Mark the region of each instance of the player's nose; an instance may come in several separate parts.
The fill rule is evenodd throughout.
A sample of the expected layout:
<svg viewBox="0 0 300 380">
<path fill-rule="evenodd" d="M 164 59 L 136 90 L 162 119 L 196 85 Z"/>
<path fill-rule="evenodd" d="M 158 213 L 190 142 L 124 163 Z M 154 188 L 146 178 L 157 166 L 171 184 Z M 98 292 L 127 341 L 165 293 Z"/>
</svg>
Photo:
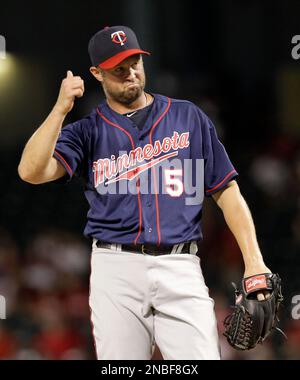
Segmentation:
<svg viewBox="0 0 300 380">
<path fill-rule="evenodd" d="M 127 78 L 125 79 L 131 80 L 136 78 L 136 74 L 134 69 L 133 68 L 129 68 Z"/>
</svg>

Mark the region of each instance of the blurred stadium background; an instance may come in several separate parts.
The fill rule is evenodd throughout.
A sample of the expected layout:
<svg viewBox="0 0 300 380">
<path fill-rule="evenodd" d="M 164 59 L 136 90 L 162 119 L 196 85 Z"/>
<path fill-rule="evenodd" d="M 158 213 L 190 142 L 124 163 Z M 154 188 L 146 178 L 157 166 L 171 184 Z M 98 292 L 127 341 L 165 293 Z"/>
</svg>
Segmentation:
<svg viewBox="0 0 300 380">
<path fill-rule="evenodd" d="M 7 300 L 7 318 L 0 321 L 0 359 L 95 359 L 89 317 L 88 299 L 90 242 L 82 236 L 88 207 L 83 194 L 83 185 L 77 178 L 67 185 L 47 184 L 36 187 L 22 182 L 17 175 L 17 166 L 25 143 L 49 112 L 56 99 L 61 81 L 69 68 L 86 81 L 85 97 L 79 100 L 66 122 L 85 116 L 98 102 L 103 95 L 88 71 L 90 64 L 86 46 L 91 35 L 106 25 L 129 25 L 137 32 L 142 47 L 152 52 L 152 56 L 145 59 L 149 91 L 194 101 L 206 112 L 216 125 L 219 135 L 240 175 L 238 181 L 253 214 L 262 251 L 267 265 L 281 275 L 284 286 L 285 308 L 282 312 L 281 326 L 288 336 L 288 341 L 276 333 L 261 346 L 247 353 L 232 351 L 222 336 L 222 321 L 233 303 L 231 281 L 239 281 L 243 272 L 241 254 L 219 211 L 210 199 L 205 202 L 204 230 L 205 240 L 202 245 L 201 261 L 207 284 L 215 300 L 223 359 L 300 359 L 300 320 L 292 318 L 292 300 L 300 291 L 300 62 L 291 58 L 292 37 L 300 33 L 300 1 L 219 1 L 129 0 L 109 2 L 87 0 L 83 2 L 54 0 L 50 2 L 6 2 L 0 5 L 0 35 L 5 36 L 7 47 L 6 59 L 0 59 L 0 292 Z M 153 358 L 160 358 L 158 350 Z M 294 317 L 300 317 L 294 309 Z"/>
</svg>

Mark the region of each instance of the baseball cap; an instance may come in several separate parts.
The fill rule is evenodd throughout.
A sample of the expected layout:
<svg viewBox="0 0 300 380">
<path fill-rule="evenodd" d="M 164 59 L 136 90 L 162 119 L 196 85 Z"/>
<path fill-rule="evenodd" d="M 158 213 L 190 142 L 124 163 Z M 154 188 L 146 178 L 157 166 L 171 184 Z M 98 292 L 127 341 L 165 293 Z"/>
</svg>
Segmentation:
<svg viewBox="0 0 300 380">
<path fill-rule="evenodd" d="M 150 55 L 150 53 L 141 49 L 136 36 L 131 28 L 124 26 L 114 26 L 110 27 L 106 27 L 93 35 L 89 42 L 88 49 L 91 61 L 94 66 L 104 69 L 111 69 L 130 56 L 137 54 L 145 54 Z"/>
</svg>

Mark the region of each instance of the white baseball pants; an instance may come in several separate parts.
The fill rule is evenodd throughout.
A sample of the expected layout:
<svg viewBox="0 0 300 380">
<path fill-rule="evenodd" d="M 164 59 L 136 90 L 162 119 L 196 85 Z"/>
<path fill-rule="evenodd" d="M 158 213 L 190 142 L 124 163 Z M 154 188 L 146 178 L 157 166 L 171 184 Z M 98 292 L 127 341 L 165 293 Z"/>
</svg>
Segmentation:
<svg viewBox="0 0 300 380">
<path fill-rule="evenodd" d="M 116 251 L 104 248 L 97 248 L 94 241 L 91 260 L 90 295 L 89 300 L 91 312 L 91 318 L 97 356 L 99 360 L 151 360 L 155 341 L 165 360 L 187 360 L 220 359 L 217 327 L 214 309 L 214 301 L 210 298 L 203 277 L 198 256 L 190 254 L 174 254 L 158 256 Z"/>
</svg>

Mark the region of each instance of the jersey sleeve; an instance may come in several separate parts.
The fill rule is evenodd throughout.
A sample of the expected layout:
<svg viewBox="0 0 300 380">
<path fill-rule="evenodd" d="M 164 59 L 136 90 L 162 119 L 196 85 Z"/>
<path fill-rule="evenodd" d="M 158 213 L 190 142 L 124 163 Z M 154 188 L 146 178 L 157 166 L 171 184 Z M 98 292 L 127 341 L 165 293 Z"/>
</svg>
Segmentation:
<svg viewBox="0 0 300 380">
<path fill-rule="evenodd" d="M 62 128 L 60 135 L 57 141 L 55 149 L 53 155 L 63 166 L 66 170 L 67 174 L 60 182 L 67 182 L 71 180 L 74 175 L 80 176 L 81 172 L 85 154 L 84 155 L 85 137 L 83 128 L 83 124 L 81 121 L 77 121 Z"/>
<path fill-rule="evenodd" d="M 204 124 L 203 132 L 204 166 L 204 177 L 205 195 L 210 196 L 225 187 L 229 181 L 235 178 L 238 174 L 230 160 L 225 148 L 218 138 L 216 130 L 210 119 L 205 114 L 203 122 Z"/>
</svg>

